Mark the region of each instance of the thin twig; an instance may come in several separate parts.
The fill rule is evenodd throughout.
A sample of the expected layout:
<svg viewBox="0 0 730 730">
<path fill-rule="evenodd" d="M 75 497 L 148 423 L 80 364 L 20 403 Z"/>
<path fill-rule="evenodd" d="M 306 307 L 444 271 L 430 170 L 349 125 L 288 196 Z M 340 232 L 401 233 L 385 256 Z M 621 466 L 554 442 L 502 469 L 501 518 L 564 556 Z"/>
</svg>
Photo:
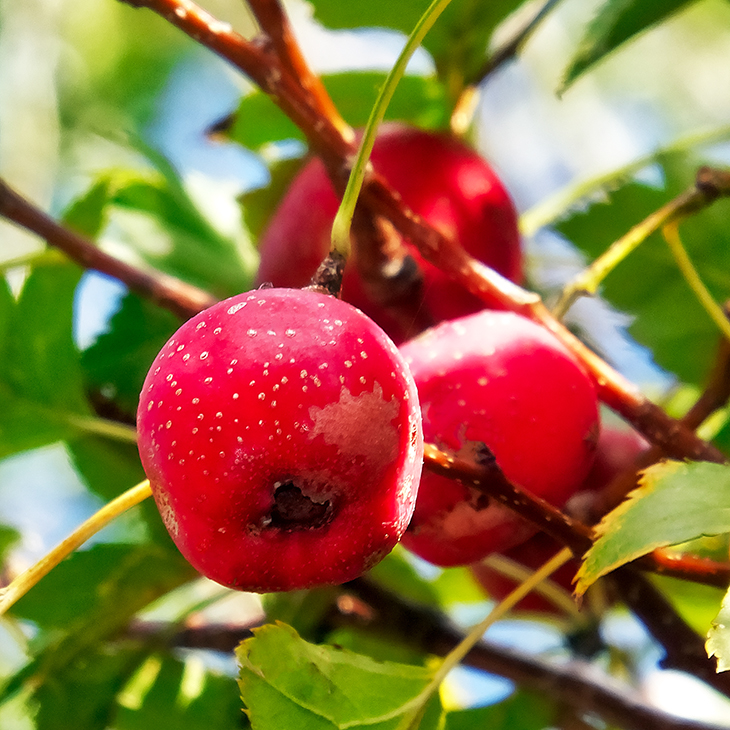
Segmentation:
<svg viewBox="0 0 730 730">
<path fill-rule="evenodd" d="M 341 116 L 331 99 L 319 76 L 312 72 L 294 36 L 294 32 L 282 7 L 278 0 L 249 0 L 248 3 L 263 32 L 268 36 L 282 66 L 291 77 L 297 80 L 309 98 L 310 104 L 340 132 L 344 138 L 354 140 L 354 132 Z"/>
<path fill-rule="evenodd" d="M 574 555 L 579 558 L 592 546 L 593 538 L 592 528 L 565 513 L 547 501 L 510 482 L 493 459 L 486 459 L 481 463 L 442 451 L 432 444 L 424 444 L 424 464 L 430 471 L 454 479 L 498 501 L 573 551 Z M 661 550 L 657 550 L 631 563 L 635 567 L 674 577 L 723 588 L 730 584 L 730 563 L 719 563 L 715 561 L 675 555 Z"/>
<path fill-rule="evenodd" d="M 118 259 L 97 248 L 91 241 L 58 223 L 9 187 L 4 181 L 0 180 L 0 216 L 35 233 L 52 246 L 62 251 L 73 261 L 83 267 L 101 272 L 116 278 L 128 286 L 130 290 L 147 298 L 164 308 L 183 318 L 188 318 L 217 302 L 211 294 L 161 272 L 142 270 Z"/>
<path fill-rule="evenodd" d="M 563 665 L 555 665 L 525 653 L 495 645 L 483 639 L 465 658 L 464 663 L 487 672 L 508 678 L 522 686 L 539 692 L 569 706 L 596 713 L 610 724 L 629 730 L 697 730 L 716 727 L 675 717 L 647 705 L 631 693 L 617 689 L 614 685 L 599 680 L 579 662 Z M 348 624 L 401 643 L 406 642 L 415 649 L 439 655 L 447 653 L 461 638 L 461 632 L 445 620 L 441 613 L 408 602 L 398 595 L 383 588 L 366 578 L 360 578 L 344 586 L 370 607 L 370 620 L 361 614 L 351 614 L 342 617 Z"/>
</svg>

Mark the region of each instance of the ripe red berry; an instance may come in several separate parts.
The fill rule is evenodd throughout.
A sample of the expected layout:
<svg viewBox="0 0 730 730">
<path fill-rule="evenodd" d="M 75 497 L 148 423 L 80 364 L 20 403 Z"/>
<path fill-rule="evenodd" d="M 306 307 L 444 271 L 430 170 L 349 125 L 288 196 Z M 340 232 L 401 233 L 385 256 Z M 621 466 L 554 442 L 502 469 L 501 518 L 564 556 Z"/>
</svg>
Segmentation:
<svg viewBox="0 0 730 730">
<path fill-rule="evenodd" d="M 357 309 L 333 297 L 302 290 L 268 289 L 241 294 L 211 307 L 185 323 L 166 344 L 153 363 L 141 393 L 138 417 L 140 455 L 163 520 L 181 552 L 196 569 L 215 581 L 242 590 L 266 592 L 345 582 L 360 574 L 384 557 L 400 538 L 412 514 L 422 461 L 422 437 L 416 388 L 400 355 L 383 331 Z"/>
<path fill-rule="evenodd" d="M 460 242 L 468 253 L 515 281 L 521 279 L 521 253 L 516 211 L 507 191 L 489 165 L 471 149 L 452 137 L 396 124 L 383 126 L 371 154 L 371 163 L 409 207 L 445 234 Z M 339 202 L 320 159 L 313 159 L 307 163 L 289 188 L 260 242 L 261 262 L 257 277 L 257 283 L 269 282 L 277 286 L 306 286 L 330 248 L 331 227 Z M 410 307 L 426 321 L 437 322 L 479 311 L 485 304 L 424 259 L 411 244 L 405 244 L 424 274 L 423 299 Z M 345 275 L 342 296 L 377 321 L 397 343 L 410 334 L 409 327 L 389 309 L 374 303 L 367 295 L 362 281 L 351 264 Z"/>
<path fill-rule="evenodd" d="M 454 453 L 473 453 L 480 443 L 487 444 L 508 480 L 559 506 L 580 486 L 590 467 L 598 434 L 598 409 L 594 385 L 580 365 L 552 334 L 525 318 L 510 312 L 486 311 L 439 325 L 400 348 L 417 383 L 422 409 L 425 440 Z M 427 560 L 442 566 L 473 563 L 491 552 L 504 550 L 527 539 L 536 530 L 506 507 L 492 503 L 474 489 L 426 470 L 423 474 L 414 517 L 403 541 L 405 546 Z"/>
</svg>

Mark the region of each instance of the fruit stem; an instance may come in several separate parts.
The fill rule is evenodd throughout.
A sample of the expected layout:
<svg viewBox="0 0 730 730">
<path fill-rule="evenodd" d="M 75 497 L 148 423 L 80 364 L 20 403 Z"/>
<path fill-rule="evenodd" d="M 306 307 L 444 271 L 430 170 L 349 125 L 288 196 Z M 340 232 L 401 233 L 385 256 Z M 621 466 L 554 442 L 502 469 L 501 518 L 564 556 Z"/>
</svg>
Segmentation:
<svg viewBox="0 0 730 730">
<path fill-rule="evenodd" d="M 683 277 L 709 316 L 715 323 L 726 338 L 730 341 L 730 322 L 722 308 L 714 299 L 701 279 L 688 254 L 682 243 L 678 228 L 678 222 L 674 222 L 665 226 L 662 230 L 663 236 Z"/>
<path fill-rule="evenodd" d="M 66 538 L 32 566 L 19 575 L 6 587 L 0 590 L 0 616 L 4 613 L 65 558 L 114 519 L 152 495 L 149 480 L 144 480 L 108 503 L 85 521 Z"/>
<path fill-rule="evenodd" d="M 350 227 L 355 208 L 365 175 L 368 162 L 379 126 L 396 88 L 406 69 L 409 60 L 439 16 L 452 0 L 434 0 L 418 21 L 381 88 L 366 125 L 357 155 L 355 159 L 341 203 L 334 220 L 332 231 L 332 249 L 347 257 L 350 250 Z"/>
<path fill-rule="evenodd" d="M 490 611 L 486 617 L 470 631 L 454 649 L 447 654 L 442 663 L 427 686 L 412 702 L 414 706 L 398 726 L 397 730 L 414 730 L 427 703 L 449 672 L 458 665 L 481 638 L 487 629 L 507 613 L 539 584 L 565 563 L 572 559 L 573 555 L 569 548 L 564 548 L 518 586 Z"/>
</svg>

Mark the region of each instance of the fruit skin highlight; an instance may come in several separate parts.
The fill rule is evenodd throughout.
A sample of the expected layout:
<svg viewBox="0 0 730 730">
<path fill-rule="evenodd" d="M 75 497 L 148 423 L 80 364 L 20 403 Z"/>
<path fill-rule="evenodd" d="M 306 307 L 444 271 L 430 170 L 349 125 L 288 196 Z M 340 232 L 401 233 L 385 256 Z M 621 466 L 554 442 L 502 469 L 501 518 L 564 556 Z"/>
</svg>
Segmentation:
<svg viewBox="0 0 730 730">
<path fill-rule="evenodd" d="M 223 585 L 249 591 L 282 591 L 349 581 L 382 559 L 396 545 L 412 516 L 421 467 L 423 445 L 417 391 L 405 363 L 385 333 L 357 309 L 330 296 L 302 290 L 266 289 L 242 294 L 212 306 L 185 323 L 165 345 L 151 366 L 140 397 L 138 424 L 140 455 L 164 522 L 181 552 L 198 571 Z"/>
<path fill-rule="evenodd" d="M 485 310 L 480 313 L 439 325 L 400 347 L 416 381 L 422 406 L 424 440 L 453 453 L 478 456 L 481 443 L 487 445 L 507 479 L 559 507 L 579 488 L 592 463 L 599 427 L 598 405 L 594 384 L 571 353 L 548 331 L 518 314 Z M 424 469 L 413 519 L 402 544 L 429 562 L 444 566 L 468 564 L 479 560 L 492 551 L 504 551 L 530 537 L 537 530 L 506 507 L 489 501 L 484 493 Z"/>
<path fill-rule="evenodd" d="M 401 124 L 391 123 L 382 126 L 370 157 L 373 167 L 402 198 L 406 205 L 437 229 L 461 244 L 467 252 L 511 280 L 519 282 L 522 277 L 520 241 L 516 209 L 506 189 L 488 163 L 470 148 L 447 134 L 424 131 Z M 339 202 L 321 161 L 316 157 L 308 162 L 295 178 L 262 236 L 259 247 L 262 258 L 255 282 L 291 287 L 306 286 L 329 251 L 331 230 Z M 391 307 L 374 302 L 353 261 L 348 265 L 343 284 L 342 297 L 372 317 L 398 343 L 418 332 L 414 319 L 435 323 L 481 310 L 486 304 L 421 257 L 415 247 L 405 242 L 408 251 L 423 272 L 423 287 L 419 301 L 408 303 L 406 317 L 397 302 Z"/>
</svg>

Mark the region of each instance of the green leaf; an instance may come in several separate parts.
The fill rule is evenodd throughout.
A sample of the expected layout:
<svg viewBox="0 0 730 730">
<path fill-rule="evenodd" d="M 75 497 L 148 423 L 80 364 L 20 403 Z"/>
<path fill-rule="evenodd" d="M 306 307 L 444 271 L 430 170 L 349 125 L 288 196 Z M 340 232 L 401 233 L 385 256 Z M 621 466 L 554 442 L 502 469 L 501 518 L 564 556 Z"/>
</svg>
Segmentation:
<svg viewBox="0 0 730 730">
<path fill-rule="evenodd" d="M 105 209 L 109 199 L 110 188 L 109 179 L 103 178 L 92 185 L 87 192 L 71 203 L 64 213 L 63 218 L 64 224 L 82 234 L 91 238 L 96 238 L 103 229 L 105 221 Z"/>
<path fill-rule="evenodd" d="M 395 550 L 390 553 L 387 557 L 368 572 L 368 577 L 384 587 L 411 601 L 434 607 L 439 606 L 439 593 L 430 582 L 420 575 L 407 558 L 405 552 L 401 546 L 396 546 Z"/>
<path fill-rule="evenodd" d="M 259 91 L 254 91 L 242 98 L 231 127 L 226 133 L 229 138 L 252 150 L 260 150 L 264 145 L 286 139 L 305 140 L 303 133 L 274 104 L 268 96 Z M 386 112 L 386 119 L 410 122 L 420 127 L 431 128 L 443 126 L 448 118 L 445 96 L 443 86 L 432 77 L 404 76 Z M 323 76 L 322 80 L 342 116 L 354 127 L 361 127 L 366 123 L 379 89 L 385 80 L 387 74 L 378 72 L 350 72 Z"/>
<path fill-rule="evenodd" d="M 716 657 L 718 661 L 717 664 L 717 672 L 730 670 L 730 591 L 727 592 L 722 601 L 721 607 L 708 633 L 706 644 L 706 649 L 709 657 Z"/>
<path fill-rule="evenodd" d="M 490 706 L 456 711 L 447 713 L 444 730 L 473 730 L 477 728 L 489 728 L 489 730 L 541 730 L 558 724 L 559 716 L 558 710 L 549 698 L 526 691 L 517 691 L 504 701 Z"/>
<path fill-rule="evenodd" d="M 714 587 L 660 575 L 652 575 L 651 579 L 660 589 L 680 615 L 698 634 L 702 635 L 706 633 L 713 620 L 716 616 L 723 597 L 724 591 Z"/>
<path fill-rule="evenodd" d="M 596 529 L 598 538 L 587 553 L 577 575 L 578 580 L 576 592 L 582 594 L 590 584 L 606 573 L 659 547 L 683 543 L 703 535 L 715 535 L 730 531 L 730 466 L 700 462 L 692 463 L 666 461 L 646 469 L 642 474 L 639 488 L 633 491 L 621 505 L 604 517 Z"/>
<path fill-rule="evenodd" d="M 227 730 L 242 726 L 242 714 L 235 679 L 212 672 L 205 667 L 200 657 L 191 655 L 182 661 L 171 656 L 153 655 L 145 662 L 120 695 L 120 706 L 116 714 L 114 724 L 115 730 Z"/>
<path fill-rule="evenodd" d="M 88 382 L 95 389 L 112 398 L 116 405 L 132 417 L 136 412 L 140 391 L 149 368 L 158 352 L 180 324 L 179 320 L 172 314 L 133 294 L 128 294 L 123 298 L 120 308 L 111 318 L 108 331 L 100 335 L 92 346 L 82 353 L 82 362 Z"/>
<path fill-rule="evenodd" d="M 128 244 L 152 265 L 164 272 L 182 279 L 222 297 L 233 295 L 249 288 L 252 279 L 251 262 L 240 242 L 235 241 L 218 232 L 196 207 L 173 172 L 166 169 L 167 175 L 142 177 L 128 173 L 122 173 L 112 179 L 113 191 L 110 196 L 108 216 L 119 230 L 123 231 Z"/>
<path fill-rule="evenodd" d="M 73 422 L 76 417 L 90 415 L 84 388 L 78 353 L 73 340 L 73 305 L 75 292 L 81 273 L 75 265 L 64 264 L 34 269 L 27 278 L 18 301 L 14 301 L 5 284 L 0 289 L 0 412 L 0 458 L 62 439 L 76 431 Z"/>
<path fill-rule="evenodd" d="M 38 708 L 35 727 L 39 730 L 103 730 L 110 726 L 114 716 L 115 698 L 146 653 L 138 645 L 126 644 L 99 648 L 76 657 L 47 676 L 34 693 L 34 701 Z"/>
<path fill-rule="evenodd" d="M 713 359 L 719 337 L 717 328 L 700 305 L 679 273 L 666 244 L 656 233 L 645 241 L 609 274 L 601 288 L 602 295 L 617 308 L 636 316 L 628 331 L 641 343 L 650 348 L 658 365 L 675 374 L 686 383 L 703 384 Z M 666 182 L 664 191 L 633 183 L 627 184 L 611 194 L 605 201 L 592 204 L 585 212 L 577 213 L 557 226 L 558 230 L 592 258 L 604 252 L 608 246 L 645 218 L 691 185 L 701 160 L 680 155 L 665 156 L 662 161 Z M 727 225 L 730 201 L 722 200 L 684 221 L 680 229 L 683 242 L 701 277 L 717 301 L 721 302 L 730 297 L 730 230 Z"/>
<path fill-rule="evenodd" d="M 696 0 L 605 0 L 588 27 L 566 72 L 562 84 L 563 91 L 591 67 L 630 39 L 665 20 L 682 9 L 692 4 Z"/>
<path fill-rule="evenodd" d="M 424 668 L 386 662 L 380 662 L 330 646 L 317 646 L 303 641 L 292 628 L 282 624 L 264 626 L 254 631 L 255 636 L 240 645 L 237 655 L 241 668 L 239 684 L 253 730 L 263 730 L 293 727 L 303 730 L 331 730 L 335 728 L 369 727 L 384 730 L 398 727 L 410 702 L 427 686 L 433 674 Z"/>
<path fill-rule="evenodd" d="M 489 41 L 495 28 L 511 13 L 523 4 L 523 0 L 495 0 L 487 3 L 476 0 L 453 0 L 424 39 L 423 46 L 434 58 L 440 79 L 449 87 L 449 97 L 453 100 L 486 60 Z M 325 26 L 332 28 L 384 27 L 410 34 L 426 8 L 428 4 L 415 0 L 408 0 L 396 3 L 380 0 L 364 3 L 347 4 L 333 0 L 314 0 L 315 15 Z"/>
<path fill-rule="evenodd" d="M 88 412 L 79 363 L 79 356 L 73 340 L 73 303 L 75 291 L 82 271 L 74 265 L 41 267 L 32 271 L 25 283 L 13 315 L 11 331 L 7 345 L 8 379 L 14 392 L 41 405 L 83 414 Z"/>
</svg>

